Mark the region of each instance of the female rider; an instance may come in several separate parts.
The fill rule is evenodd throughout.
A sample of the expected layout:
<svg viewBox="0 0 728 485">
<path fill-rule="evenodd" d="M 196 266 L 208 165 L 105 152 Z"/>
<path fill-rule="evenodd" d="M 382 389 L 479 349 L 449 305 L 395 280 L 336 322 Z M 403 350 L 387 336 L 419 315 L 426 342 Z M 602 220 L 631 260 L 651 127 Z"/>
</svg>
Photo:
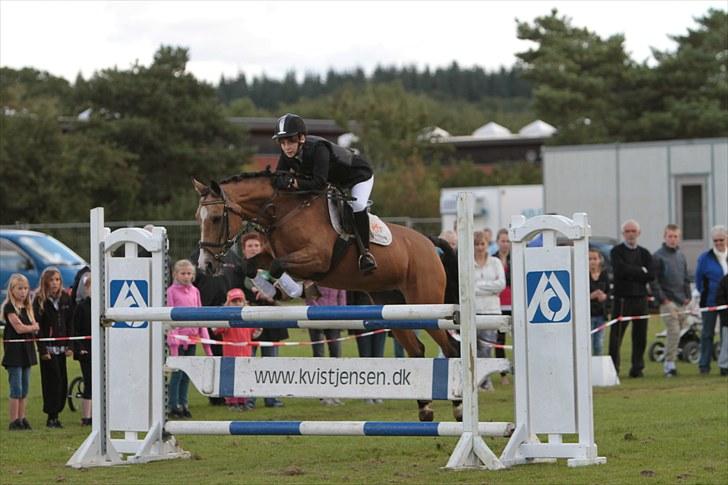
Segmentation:
<svg viewBox="0 0 728 485">
<path fill-rule="evenodd" d="M 353 200 L 349 201 L 353 214 L 356 236 L 359 241 L 359 270 L 366 274 L 377 268 L 376 262 L 369 250 L 369 221 L 367 211 L 367 204 L 373 185 L 373 172 L 370 164 L 366 159 L 350 150 L 333 143 L 324 138 L 307 134 L 307 129 L 304 121 L 300 116 L 288 113 L 278 119 L 274 132 L 273 139 L 277 141 L 282 149 L 276 170 L 278 174 L 274 183 L 278 189 L 311 190 L 324 190 L 328 183 L 350 190 Z"/>
</svg>

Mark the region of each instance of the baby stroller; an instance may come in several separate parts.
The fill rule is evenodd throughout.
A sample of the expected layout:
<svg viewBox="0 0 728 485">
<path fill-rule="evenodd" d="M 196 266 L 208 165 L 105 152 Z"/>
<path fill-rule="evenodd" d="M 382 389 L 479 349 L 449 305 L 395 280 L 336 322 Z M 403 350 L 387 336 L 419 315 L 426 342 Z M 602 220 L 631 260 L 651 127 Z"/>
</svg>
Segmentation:
<svg viewBox="0 0 728 485">
<path fill-rule="evenodd" d="M 698 363 L 700 355 L 700 342 L 701 320 L 690 314 L 688 317 L 688 325 L 681 330 L 680 337 L 678 344 L 678 359 L 694 364 Z M 649 348 L 648 354 L 651 361 L 663 362 L 665 357 L 665 352 L 667 329 L 655 334 L 655 336 L 658 340 L 653 342 Z"/>
<path fill-rule="evenodd" d="M 680 337 L 678 344 L 678 359 L 694 364 L 698 363 L 700 356 L 700 337 L 702 326 L 701 316 L 698 307 L 697 302 L 694 301 L 688 304 L 687 326 L 681 330 Z M 655 336 L 658 340 L 651 344 L 648 351 L 650 361 L 663 362 L 665 357 L 665 344 L 667 331 L 664 330 L 655 334 Z M 717 359 L 719 341 L 714 344 L 713 359 Z"/>
</svg>

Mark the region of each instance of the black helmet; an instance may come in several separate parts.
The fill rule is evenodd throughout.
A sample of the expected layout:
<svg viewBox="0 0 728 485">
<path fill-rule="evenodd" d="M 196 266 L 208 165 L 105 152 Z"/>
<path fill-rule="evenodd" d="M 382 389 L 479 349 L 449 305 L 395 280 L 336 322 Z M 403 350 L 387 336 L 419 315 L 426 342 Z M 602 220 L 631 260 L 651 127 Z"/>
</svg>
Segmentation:
<svg viewBox="0 0 728 485">
<path fill-rule="evenodd" d="M 307 135 L 307 129 L 305 123 L 301 117 L 294 114 L 288 113 L 277 120 L 272 139 L 276 140 L 280 138 L 284 138 L 294 136 L 300 134 Z"/>
</svg>

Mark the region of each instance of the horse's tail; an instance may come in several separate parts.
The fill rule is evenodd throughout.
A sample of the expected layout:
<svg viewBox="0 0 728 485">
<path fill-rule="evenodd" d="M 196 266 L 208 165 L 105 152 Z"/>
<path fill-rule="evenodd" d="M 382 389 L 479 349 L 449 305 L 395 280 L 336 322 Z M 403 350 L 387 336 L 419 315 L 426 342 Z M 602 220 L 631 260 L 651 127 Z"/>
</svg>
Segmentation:
<svg viewBox="0 0 728 485">
<path fill-rule="evenodd" d="M 428 237 L 436 248 L 446 273 L 446 283 L 444 303 L 449 304 L 459 304 L 459 289 L 458 258 L 456 253 L 447 241 L 443 239 L 435 237 Z M 460 343 L 453 337 L 452 332 L 448 332 L 448 339 L 452 348 L 453 356 L 460 357 Z"/>
<path fill-rule="evenodd" d="M 446 286 L 444 303 L 451 304 L 455 304 L 459 303 L 459 289 L 458 260 L 457 255 L 448 242 L 443 239 L 436 237 L 428 237 L 436 247 L 446 273 Z"/>
</svg>

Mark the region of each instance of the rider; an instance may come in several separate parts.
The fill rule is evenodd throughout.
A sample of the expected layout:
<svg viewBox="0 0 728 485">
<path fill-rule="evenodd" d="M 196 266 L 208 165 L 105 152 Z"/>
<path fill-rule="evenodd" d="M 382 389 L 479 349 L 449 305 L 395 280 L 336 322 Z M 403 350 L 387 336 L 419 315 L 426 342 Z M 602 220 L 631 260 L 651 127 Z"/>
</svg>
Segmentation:
<svg viewBox="0 0 728 485">
<path fill-rule="evenodd" d="M 300 116 L 288 113 L 278 119 L 274 132 L 273 139 L 280 143 L 281 153 L 276 170 L 279 174 L 273 182 L 278 189 L 324 190 L 328 182 L 339 187 L 349 189 L 353 198 L 349 203 L 353 212 L 355 231 L 359 244 L 359 270 L 363 273 L 368 273 L 377 268 L 376 262 L 369 250 L 369 221 L 367 211 L 367 205 L 374 181 L 372 167 L 366 159 L 350 150 L 333 143 L 324 138 L 307 134 L 307 129 L 304 121 Z"/>
</svg>

